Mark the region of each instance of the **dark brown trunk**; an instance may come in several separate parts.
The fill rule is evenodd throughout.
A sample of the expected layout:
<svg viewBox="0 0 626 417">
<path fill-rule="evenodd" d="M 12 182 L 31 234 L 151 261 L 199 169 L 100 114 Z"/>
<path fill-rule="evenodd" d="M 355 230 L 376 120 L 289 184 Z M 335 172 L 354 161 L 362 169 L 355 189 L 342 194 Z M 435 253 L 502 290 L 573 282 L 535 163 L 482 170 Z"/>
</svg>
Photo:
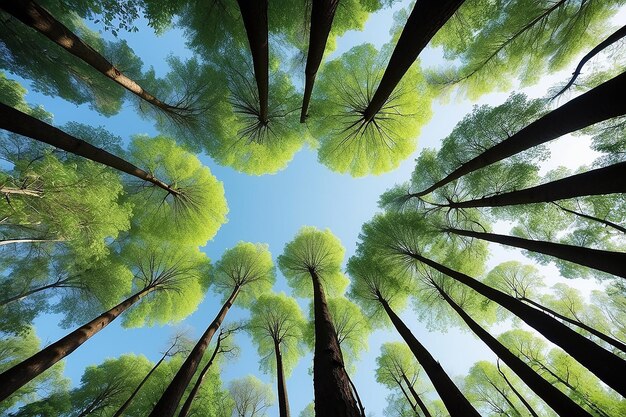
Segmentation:
<svg viewBox="0 0 626 417">
<path fill-rule="evenodd" d="M 315 403 L 315 412 L 317 416 L 334 417 L 359 417 L 360 413 L 349 383 L 344 367 L 342 354 L 327 304 L 325 294 L 320 279 L 315 271 L 310 269 L 310 273 L 313 287 L 315 335 L 315 346 L 313 363 Z"/>
<path fill-rule="evenodd" d="M 327 41 L 332 25 L 339 0 L 312 0 L 312 8 L 311 15 L 309 44 L 306 67 L 305 68 L 305 85 L 300 120 L 303 124 L 306 120 L 308 108 L 316 77 L 317 72 L 321 64 Z"/>
<path fill-rule="evenodd" d="M 13 132 L 50 145 L 76 155 L 107 166 L 151 183 L 165 190 L 169 193 L 175 195 L 180 194 L 177 190 L 156 178 L 151 174 L 120 158 L 104 150 L 68 134 L 57 128 L 0 102 L 0 128 Z"/>
<path fill-rule="evenodd" d="M 582 68 L 588 61 L 594 57 L 599 53 L 614 43 L 626 36 L 626 26 L 623 26 L 616 31 L 595 47 L 581 59 L 574 72 L 571 79 L 568 82 L 552 99 L 556 98 L 562 94 L 572 86 L 579 75 L 581 74 Z"/>
<path fill-rule="evenodd" d="M 0 7 L 5 11 L 28 26 L 36 30 L 73 55 L 80 59 L 99 72 L 135 95 L 166 112 L 175 112 L 178 108 L 164 103 L 146 91 L 136 82 L 125 75 L 102 55 L 86 43 L 69 29 L 56 19 L 46 10 L 31 0 L 9 1 L 0 2 Z"/>
<path fill-rule="evenodd" d="M 133 400 L 137 394 L 150 377 L 156 370 L 159 366 L 165 359 L 167 355 L 167 352 L 159 360 L 151 369 L 142 380 L 135 389 L 129 397 L 116 412 L 112 417 L 119 417 L 123 415 L 123 414 L 130 405 Z"/>
<path fill-rule="evenodd" d="M 275 340 L 274 343 L 276 363 L 277 377 L 277 383 L 279 406 L 279 417 L 290 417 L 290 411 L 287 391 L 286 387 L 284 371 L 282 359 L 282 354 L 280 348 L 280 343 Z"/>
<path fill-rule="evenodd" d="M 592 417 L 587 412 L 563 393 L 539 375 L 528 365 L 510 351 L 476 322 L 439 287 L 433 284 L 443 298 L 459 315 L 477 337 L 482 341 L 510 368 L 523 380 L 525 384 L 535 392 L 540 397 L 558 414 L 562 416 L 569 416 Z"/>
<path fill-rule="evenodd" d="M 418 0 L 415 5 L 400 36 L 378 87 L 364 112 L 364 119 L 368 122 L 372 120 L 381 109 L 405 74 L 431 39 L 437 32 L 450 18 L 465 0 Z"/>
<path fill-rule="evenodd" d="M 569 209 L 560 205 L 556 202 L 552 202 L 553 205 L 566 212 L 577 216 L 583 218 L 593 221 L 597 222 L 604 225 L 612 228 L 626 234 L 626 228 L 623 227 L 617 224 L 604 219 L 589 215 Z"/>
<path fill-rule="evenodd" d="M 539 417 L 537 414 L 531 406 L 527 401 L 521 394 L 512 384 L 508 379 L 505 374 L 500 368 L 499 359 L 497 362 L 497 366 L 498 372 L 499 372 L 506 383 L 516 396 L 523 404 L 529 412 L 533 417 Z"/>
<path fill-rule="evenodd" d="M 151 412 L 149 417 L 172 417 L 176 411 L 183 395 L 186 389 L 197 370 L 203 355 L 210 343 L 211 339 L 222 323 L 228 311 L 233 304 L 240 290 L 240 286 L 235 286 L 233 291 L 216 316 L 197 343 Z"/>
<path fill-rule="evenodd" d="M 597 337 L 608 344 L 626 353 L 626 344 L 607 335 L 577 320 L 568 317 L 525 297 L 519 299 L 528 303 L 538 308 L 543 311 L 556 317 L 561 320 L 571 324 L 584 330 Z"/>
<path fill-rule="evenodd" d="M 441 399 L 444 403 L 451 417 L 463 417 L 474 416 L 479 417 L 480 415 L 476 410 L 463 395 L 441 366 L 430 353 L 415 337 L 403 322 L 390 307 L 386 300 L 379 298 L 379 300 L 397 331 L 408 345 L 417 360 L 423 368 L 430 379 Z"/>
<path fill-rule="evenodd" d="M 209 370 L 213 363 L 215 358 L 219 351 L 222 339 L 221 337 L 218 337 L 216 345 L 211 356 L 209 360 L 202 370 L 197 379 L 192 389 L 182 407 L 178 417 L 186 417 L 189 413 L 192 404 L 201 386 L 203 381 L 206 374 Z"/>
<path fill-rule="evenodd" d="M 417 197 L 421 197 L 469 173 L 504 159 L 510 156 L 552 140 L 564 135 L 614 117 L 626 114 L 626 100 L 622 100 L 626 93 L 626 72 L 617 76 L 545 115 L 513 135 L 465 163 L 448 175 L 428 188 L 413 195 Z"/>
<path fill-rule="evenodd" d="M 34 378 L 67 356 L 90 338 L 109 324 L 130 307 L 150 292 L 153 288 L 146 288 L 84 325 L 78 328 L 56 342 L 48 346 L 29 358 L 23 361 L 0 374 L 0 402 L 5 399 Z"/>
<path fill-rule="evenodd" d="M 453 208 L 486 207 L 495 207 L 550 202 L 584 196 L 626 193 L 626 162 L 621 162 L 613 165 L 578 174 L 555 181 L 529 188 L 495 195 L 478 199 L 450 203 L 442 206 Z"/>
<path fill-rule="evenodd" d="M 405 374 L 401 374 L 408 388 L 416 402 L 416 403 L 420 408 L 425 417 L 432 417 L 425 404 L 415 390 L 413 386 L 409 381 Z"/>
<path fill-rule="evenodd" d="M 269 71 L 268 25 L 268 0 L 237 0 L 244 24 L 249 44 L 252 57 L 255 76 L 258 91 L 260 111 L 259 116 L 259 121 L 266 124 L 268 120 Z"/>
<path fill-rule="evenodd" d="M 571 245 L 527 239 L 512 236 L 450 228 L 441 231 L 479 239 L 504 245 L 516 247 L 551 256 L 581 265 L 599 270 L 618 276 L 626 278 L 626 253 L 616 252 L 594 249 Z"/>
<path fill-rule="evenodd" d="M 362 402 L 359 394 L 358 391 L 347 370 L 346 371 L 346 375 L 358 404 L 359 409 L 361 414 L 361 416 L 366 417 L 365 410 L 364 406 Z"/>
<path fill-rule="evenodd" d="M 626 374 L 626 362 L 573 330 L 557 320 L 509 295 L 491 287 L 467 275 L 460 273 L 420 255 L 409 253 L 408 255 L 442 273 L 471 288 L 485 297 L 510 311 L 553 343 L 560 347 L 608 385 L 624 396 L 626 392 L 626 386 L 622 376 Z"/>
</svg>

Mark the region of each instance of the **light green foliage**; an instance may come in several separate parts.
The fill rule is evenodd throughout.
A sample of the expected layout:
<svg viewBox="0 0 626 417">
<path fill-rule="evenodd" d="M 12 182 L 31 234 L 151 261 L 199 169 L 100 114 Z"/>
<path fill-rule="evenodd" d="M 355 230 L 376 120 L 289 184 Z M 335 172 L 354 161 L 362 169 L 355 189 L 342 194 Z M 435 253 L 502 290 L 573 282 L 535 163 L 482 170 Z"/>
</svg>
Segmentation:
<svg viewBox="0 0 626 417">
<path fill-rule="evenodd" d="M 404 396 L 402 394 L 392 393 L 386 397 L 387 405 L 384 410 L 384 415 L 388 417 L 415 417 L 415 411 L 411 407 Z"/>
<path fill-rule="evenodd" d="M 326 295 L 332 297 L 342 295 L 349 282 L 341 270 L 341 266 L 345 253 L 345 249 L 337 237 L 328 229 L 322 231 L 312 226 L 303 226 L 293 240 L 286 244 L 282 255 L 277 258 L 280 269 L 296 297 L 313 297 L 313 290 L 311 280 L 311 272 L 315 272 L 322 282 Z"/>
<path fill-rule="evenodd" d="M 358 177 L 370 174 L 380 174 L 394 169 L 415 150 L 420 129 L 431 117 L 430 94 L 418 65 L 414 65 L 407 73 L 377 115 L 370 121 L 364 120 L 363 113 L 369 103 L 382 76 L 387 60 L 387 54 L 378 52 L 372 45 L 366 44 L 355 47 L 337 59 L 327 63 L 316 85 L 316 96 L 311 105 L 311 130 L 314 136 L 320 143 L 318 156 L 321 163 L 336 171 Z"/>
<path fill-rule="evenodd" d="M 205 253 L 200 251 L 197 247 L 178 246 L 161 242 L 148 242 L 141 244 L 132 244 L 125 248 L 123 256 L 133 271 L 136 291 L 146 288 L 155 288 L 142 301 L 131 308 L 124 316 L 123 323 L 124 327 L 140 327 L 146 325 L 163 324 L 182 320 L 193 312 L 201 301 L 209 285 L 209 261 Z"/>
<path fill-rule="evenodd" d="M 179 191 L 180 195 L 166 195 L 165 191 L 157 187 L 148 187 L 135 195 L 132 199 L 135 207 L 135 222 L 141 225 L 142 230 L 149 230 L 155 235 L 166 237 L 168 241 L 191 245 L 203 245 L 216 234 L 221 225 L 225 222 L 228 209 L 224 194 L 223 186 L 199 160 L 196 156 L 177 146 L 174 140 L 161 136 L 150 138 L 146 136 L 135 136 L 130 146 L 130 153 L 136 164 Z M 139 186 L 145 187 L 145 183 Z"/>
<path fill-rule="evenodd" d="M 483 282 L 518 299 L 527 299 L 536 300 L 540 288 L 545 287 L 542 276 L 539 273 L 538 269 L 532 265 L 525 265 L 517 261 L 508 261 L 500 264 L 493 268 L 487 275 Z"/>
<path fill-rule="evenodd" d="M 445 70 L 436 77 L 438 83 L 452 84 L 462 80 L 461 87 L 471 99 L 495 89 L 502 90 L 510 88 L 516 76 L 524 86 L 537 82 L 546 71 L 552 72 L 565 68 L 580 52 L 589 50 L 607 36 L 611 29 L 605 23 L 616 11 L 622 0 L 593 1 L 571 0 L 561 0 L 547 3 L 535 0 L 512 1 L 504 3 L 484 0 L 467 1 L 459 10 L 459 17 L 448 22 L 434 39 L 433 44 L 444 48 L 447 60 L 460 60 L 460 65 L 454 70 Z"/>
<path fill-rule="evenodd" d="M 265 410 L 274 403 L 274 394 L 271 385 L 264 383 L 252 375 L 249 375 L 245 377 L 233 380 L 229 384 L 229 391 L 234 403 L 234 412 L 237 416 L 244 417 L 262 417 L 266 416 Z"/>
<path fill-rule="evenodd" d="M 609 286 L 606 291 L 600 291 L 596 290 L 592 291 L 591 296 L 592 307 L 591 308 L 594 319 L 594 326 L 598 322 L 601 326 L 597 328 L 607 334 L 622 341 L 626 341 L 626 294 L 618 290 L 611 286 Z M 602 319 L 595 319 L 598 309 L 602 316 Z M 609 327 L 604 327 L 604 323 L 609 323 Z"/>
<path fill-rule="evenodd" d="M 269 292 L 275 281 L 275 268 L 267 244 L 244 242 L 239 242 L 235 247 L 226 250 L 215 266 L 214 290 L 223 296 L 224 302 L 236 288 L 240 288 L 237 298 L 238 305 L 248 306 L 256 300 L 263 294 Z"/>
<path fill-rule="evenodd" d="M 256 345 L 258 353 L 261 358 L 261 368 L 276 375 L 275 345 L 279 344 L 285 375 L 288 376 L 299 360 L 303 353 L 300 346 L 306 321 L 298 303 L 292 298 L 282 292 L 278 294 L 269 293 L 261 295 L 251 307 L 251 317 L 246 326 Z"/>
<path fill-rule="evenodd" d="M 423 390 L 418 381 L 422 369 L 407 345 L 402 342 L 384 342 L 381 347 L 381 353 L 376 359 L 377 368 L 376 369 L 376 380 L 388 388 L 392 390 L 398 389 L 399 385 L 403 385 L 404 389 L 409 390 L 406 385 L 407 381 L 419 392 Z"/>
<path fill-rule="evenodd" d="M 315 417 L 314 403 L 312 402 L 311 402 L 300 412 L 299 417 Z"/>
<path fill-rule="evenodd" d="M 45 371 L 5 400 L 0 405 L 0 413 L 5 413 L 13 407 L 31 402 L 37 400 L 40 396 L 48 394 L 50 395 L 61 396 L 68 387 L 69 381 L 63 377 L 64 362 L 59 362 L 52 367 Z M 35 332 L 34 328 L 29 328 L 22 335 L 13 337 L 3 334 L 0 340 L 0 372 L 4 371 L 26 359 L 39 351 L 41 347 L 41 343 Z"/>
</svg>

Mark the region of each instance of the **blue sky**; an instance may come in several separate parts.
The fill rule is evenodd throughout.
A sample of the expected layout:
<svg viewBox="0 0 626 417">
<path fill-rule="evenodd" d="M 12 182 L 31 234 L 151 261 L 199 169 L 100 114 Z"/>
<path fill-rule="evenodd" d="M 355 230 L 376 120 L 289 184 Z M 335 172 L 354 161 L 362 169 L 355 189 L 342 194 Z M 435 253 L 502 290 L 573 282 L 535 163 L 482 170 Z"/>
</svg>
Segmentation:
<svg viewBox="0 0 626 417">
<path fill-rule="evenodd" d="M 222 226 L 215 239 L 207 244 L 205 251 L 214 262 L 224 251 L 240 241 L 267 242 L 274 257 L 280 255 L 285 244 L 291 240 L 302 225 L 310 225 L 331 229 L 342 241 L 349 256 L 353 253 L 361 225 L 376 213 L 378 196 L 392 185 L 408 180 L 414 164 L 413 160 L 423 147 L 437 147 L 439 142 L 470 109 L 474 103 L 453 101 L 449 103 L 434 103 L 434 118 L 423 128 L 419 141 L 419 150 L 394 171 L 380 176 L 355 179 L 348 176 L 334 173 L 318 163 L 315 151 L 305 148 L 298 153 L 286 169 L 274 175 L 250 176 L 217 165 L 205 155 L 199 157 L 224 184 L 229 208 L 228 223 Z M 130 352 L 142 353 L 155 362 L 175 329 L 171 326 L 123 330 L 116 321 L 70 355 L 66 361 L 66 375 L 77 385 L 85 366 Z M 476 360 L 493 357 L 474 337 L 453 328 L 445 334 L 428 332 L 409 311 L 403 316 L 416 336 L 426 345 L 452 376 L 462 375 Z M 151 124 L 140 119 L 128 103 L 120 114 L 109 118 L 102 117 L 84 106 L 77 107 L 60 99 L 47 97 L 32 92 L 26 97 L 29 102 L 42 105 L 55 116 L 55 125 L 73 121 L 105 126 L 111 132 L 126 138 L 138 133 L 157 134 Z M 364 400 L 368 414 L 383 416 L 382 411 L 386 404 L 386 390 L 374 381 L 375 358 L 383 341 L 400 340 L 394 331 L 376 331 L 371 335 L 369 351 L 363 354 L 353 379 Z M 144 61 L 145 67 L 154 66 L 158 75 L 166 72 L 164 59 L 170 53 L 183 57 L 189 56 L 179 31 L 173 30 L 158 39 L 138 24 L 140 32 L 121 35 Z M 338 48 L 333 57 L 357 44 L 367 41 L 379 46 L 388 40 L 393 10 L 386 10 L 371 18 L 363 33 L 349 33 L 337 42 Z M 312 399 L 311 355 L 307 355 L 299 362 L 287 384 L 292 411 L 295 417 Z M 258 368 L 256 349 L 244 333 L 235 337 L 242 350 L 239 359 L 223 366 L 223 377 L 225 381 L 252 373 L 267 382 L 274 383 L 268 375 L 262 375 Z M 198 337 L 220 309 L 220 299 L 209 292 L 198 310 L 178 326 L 190 329 L 194 337 Z M 557 141 L 551 166 L 561 163 L 574 167 L 589 160 L 589 154 L 582 138 L 567 142 Z M 45 344 L 55 341 L 68 331 L 56 327 L 59 317 L 50 315 L 36 319 L 37 332 Z M 527 90 L 530 95 L 543 95 L 549 85 L 568 76 L 566 71 L 543 80 L 539 86 Z M 521 257 L 517 251 L 495 249 L 490 264 Z M 499 104 L 507 98 L 508 93 L 486 95 L 478 103 Z M 247 311 L 235 307 L 228 315 L 227 322 L 246 317 Z M 437 51 L 428 51 L 422 58 L 426 64 L 435 65 L 439 62 Z M 289 291 L 284 278 L 279 275 L 274 291 Z M 300 300 L 304 311 L 308 313 L 308 300 Z M 545 269 L 546 273 L 555 277 L 556 269 Z M 269 415 L 277 415 L 275 407 L 269 410 Z M 579 285 L 587 286 L 595 284 L 586 282 Z M 624 23 L 623 12 L 619 18 Z"/>
</svg>

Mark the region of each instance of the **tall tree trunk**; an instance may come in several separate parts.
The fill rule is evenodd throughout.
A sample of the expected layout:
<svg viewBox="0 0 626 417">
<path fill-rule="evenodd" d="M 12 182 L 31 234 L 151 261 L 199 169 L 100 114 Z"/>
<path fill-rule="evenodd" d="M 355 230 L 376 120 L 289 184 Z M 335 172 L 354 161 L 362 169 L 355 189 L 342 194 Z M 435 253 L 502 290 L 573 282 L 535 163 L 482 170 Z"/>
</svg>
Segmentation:
<svg viewBox="0 0 626 417">
<path fill-rule="evenodd" d="M 33 243 L 46 243 L 61 242 L 65 240 L 63 239 L 42 239 L 20 238 L 15 238 L 17 239 L 12 239 L 0 240 L 0 246 L 8 245 L 10 244 Z"/>
<path fill-rule="evenodd" d="M 444 403 L 451 417 L 465 417 L 472 416 L 479 417 L 480 415 L 458 388 L 453 382 L 439 363 L 421 343 L 415 337 L 404 323 L 390 307 L 386 300 L 379 296 L 379 301 L 383 307 L 397 331 L 408 345 L 415 357 L 427 374 L 440 397 Z"/>
<path fill-rule="evenodd" d="M 539 417 L 532 407 L 516 388 L 512 384 L 501 369 L 500 367 L 499 358 L 497 361 L 497 368 L 502 377 L 506 383 L 516 396 L 523 404 L 529 412 L 533 417 Z"/>
<path fill-rule="evenodd" d="M 174 113 L 183 109 L 164 103 L 146 91 L 136 82 L 125 75 L 102 55 L 86 43 L 69 29 L 56 19 L 46 10 L 31 0 L 22 0 L 18 1 L 6 0 L 0 3 L 0 8 L 30 27 L 36 30 L 70 53 L 83 61 L 102 74 L 137 96 L 164 111 Z"/>
<path fill-rule="evenodd" d="M 414 197 L 421 197 L 469 173 L 504 159 L 510 156 L 552 140 L 564 135 L 608 119 L 626 114 L 626 100 L 622 100 L 626 93 L 626 72 L 625 72 L 579 96 L 530 124 L 518 132 L 465 163 L 452 172 L 423 191 L 413 194 Z"/>
<path fill-rule="evenodd" d="M 280 348 L 280 343 L 276 340 L 274 340 L 274 346 L 276 363 L 277 377 L 277 383 L 279 406 L 279 417 L 290 417 L 290 411 L 287 391 L 283 365 L 282 358 L 282 354 Z"/>
<path fill-rule="evenodd" d="M 533 187 L 477 199 L 457 202 L 451 202 L 441 206 L 452 208 L 487 207 L 495 207 L 550 202 L 584 196 L 598 195 L 619 194 L 626 192 L 626 161 L 616 164 L 582 173 Z"/>
<path fill-rule="evenodd" d="M 316 77 L 317 72 L 321 64 L 327 41 L 333 22 L 335 13 L 340 0 L 312 0 L 312 7 L 311 14 L 309 44 L 306 67 L 305 68 L 305 85 L 300 119 L 300 123 L 304 123 L 306 120 L 308 108 Z"/>
<path fill-rule="evenodd" d="M 129 162 L 102 149 L 94 146 L 38 119 L 0 102 L 0 128 L 16 133 L 47 144 L 123 172 L 155 185 L 176 196 L 181 193 L 155 177 L 151 174 L 137 167 Z"/>
<path fill-rule="evenodd" d="M 560 347 L 604 382 L 622 395 L 626 396 L 626 386 L 623 380 L 623 375 L 626 375 L 626 362 L 573 330 L 557 320 L 503 292 L 489 286 L 471 277 L 440 264 L 418 254 L 408 253 L 406 254 L 421 262 L 471 288 L 480 294 L 510 311 L 553 343 Z"/>
<path fill-rule="evenodd" d="M 532 368 L 510 351 L 469 316 L 460 306 L 456 304 L 446 292 L 441 288 L 433 283 L 441 296 L 457 313 L 473 332 L 477 336 L 524 381 L 524 383 L 536 393 L 540 397 L 558 414 L 564 416 L 571 416 L 592 417 L 587 412 L 563 393 L 535 372 Z"/>
<path fill-rule="evenodd" d="M 571 324 L 588 332 L 608 344 L 625 353 L 626 353 L 626 344 L 607 335 L 595 329 L 584 323 L 561 314 L 553 310 L 525 297 L 520 298 L 520 300 L 528 303 L 551 315 L 556 317 L 561 320 Z"/>
<path fill-rule="evenodd" d="M 147 287 L 89 322 L 73 331 L 61 339 L 43 349 L 34 355 L 0 374 L 0 402 L 5 399 L 34 378 L 67 356 L 90 338 L 109 324 L 130 307 L 154 289 L 153 287 Z"/>
<path fill-rule="evenodd" d="M 405 374 L 401 374 L 408 388 L 416 402 L 417 405 L 419 406 L 425 417 L 432 417 L 425 404 L 415 390 L 413 386 L 409 381 Z"/>
<path fill-rule="evenodd" d="M 215 358 L 219 352 L 220 347 L 222 339 L 221 337 L 218 337 L 216 345 L 211 356 L 209 360 L 202 370 L 182 407 L 178 417 L 186 417 L 191 409 L 191 406 L 203 382 L 204 378 L 206 374 L 209 370 L 213 363 Z"/>
<path fill-rule="evenodd" d="M 73 287 L 71 286 L 64 286 L 63 284 L 69 281 L 69 277 L 67 279 L 54 282 L 50 284 L 28 290 L 19 294 L 0 301 L 0 307 L 4 306 L 16 301 L 19 301 L 31 295 L 51 288 L 60 287 Z"/>
<path fill-rule="evenodd" d="M 437 32 L 450 18 L 465 0 L 419 0 L 415 4 L 395 47 L 386 69 L 376 91 L 364 112 L 364 119 L 368 122 L 372 120 L 381 109 L 400 81 L 421 52 Z"/>
<path fill-rule="evenodd" d="M 626 228 L 623 227 L 613 222 L 590 215 L 585 214 L 574 210 L 571 210 L 555 202 L 552 202 L 553 205 L 566 212 L 582 218 L 597 222 L 604 225 L 612 228 L 626 234 Z"/>
<path fill-rule="evenodd" d="M 588 61 L 594 57 L 599 53 L 614 43 L 625 37 L 626 37 L 626 26 L 622 26 L 603 41 L 596 46 L 588 53 L 583 57 L 577 66 L 571 78 L 565 86 L 555 95 L 551 98 L 553 99 L 561 95 L 572 86 L 579 75 L 581 74 L 582 68 Z"/>
<path fill-rule="evenodd" d="M 396 382 L 399 386 L 405 398 L 411 407 L 414 412 L 416 417 L 420 417 L 419 414 L 417 410 L 417 405 L 412 402 L 410 398 L 400 380 L 395 380 Z"/>
<path fill-rule="evenodd" d="M 166 352 L 159 360 L 151 369 L 142 380 L 124 403 L 116 412 L 112 417 L 118 417 L 122 416 L 125 411 L 130 405 L 132 401 L 143 386 L 147 382 L 150 377 L 156 370 L 159 366 L 166 358 L 168 353 Z"/>
<path fill-rule="evenodd" d="M 603 271 L 618 276 L 626 278 L 626 253 L 601 250 L 544 241 L 539 241 L 512 236 L 466 230 L 462 229 L 447 228 L 441 230 L 444 232 L 475 238 L 504 245 L 520 248 L 548 255 L 581 265 Z"/>
<path fill-rule="evenodd" d="M 315 336 L 315 345 L 313 365 L 314 377 L 315 409 L 315 415 L 329 417 L 359 417 L 360 413 L 345 371 L 342 354 L 326 300 L 325 294 L 319 277 L 313 269 L 309 269 L 313 287 Z"/>
<path fill-rule="evenodd" d="M 357 402 L 361 415 L 361 416 L 366 417 L 365 409 L 355 384 L 354 383 L 350 377 L 350 376 L 347 370 L 346 371 L 346 375 L 347 377 Z"/>
<path fill-rule="evenodd" d="M 233 304 L 240 290 L 240 286 L 237 285 L 214 319 L 199 340 L 179 370 L 150 413 L 150 417 L 172 417 L 174 414 L 187 387 L 194 375 L 213 336 L 223 321 L 228 311 Z"/>
<path fill-rule="evenodd" d="M 244 24 L 251 52 L 259 99 L 260 112 L 258 117 L 260 122 L 267 125 L 268 119 L 269 71 L 268 25 L 268 0 L 237 0 Z"/>
</svg>

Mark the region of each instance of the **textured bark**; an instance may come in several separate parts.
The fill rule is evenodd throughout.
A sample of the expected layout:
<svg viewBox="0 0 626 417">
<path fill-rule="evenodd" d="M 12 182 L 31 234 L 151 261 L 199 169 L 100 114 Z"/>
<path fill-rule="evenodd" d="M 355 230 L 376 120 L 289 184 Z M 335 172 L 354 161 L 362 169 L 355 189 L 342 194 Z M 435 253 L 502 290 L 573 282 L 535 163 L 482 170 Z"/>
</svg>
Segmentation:
<svg viewBox="0 0 626 417">
<path fill-rule="evenodd" d="M 333 326 L 324 291 L 319 277 L 314 270 L 309 269 L 313 286 L 314 304 L 315 346 L 313 363 L 315 404 L 315 412 L 317 416 L 334 417 L 359 417 L 360 413 L 346 374 L 342 354 L 334 326 Z"/>
<path fill-rule="evenodd" d="M 574 263 L 606 272 L 618 276 L 626 278 L 626 253 L 609 251 L 594 249 L 571 245 L 527 239 L 512 236 L 458 229 L 449 228 L 442 231 L 458 235 L 470 237 L 536 252 L 559 258 Z"/>
<path fill-rule="evenodd" d="M 310 30 L 309 45 L 305 70 L 305 83 L 300 122 L 304 123 L 306 120 L 308 108 L 316 77 L 317 72 L 321 64 L 327 41 L 332 25 L 339 0 L 312 0 L 312 7 L 310 25 Z"/>
<path fill-rule="evenodd" d="M 9 0 L 0 2 L 0 7 L 5 11 L 28 26 L 36 30 L 76 57 L 80 59 L 99 72 L 135 95 L 166 112 L 176 112 L 179 108 L 166 104 L 146 91 L 136 82 L 125 75 L 102 55 L 86 43 L 69 29 L 56 19 L 46 10 L 31 0 L 23 0 L 15 1 Z"/>
<path fill-rule="evenodd" d="M 469 173 L 504 159 L 510 156 L 599 122 L 626 114 L 626 100 L 622 100 L 626 93 L 626 72 L 614 78 L 577 97 L 560 107 L 545 115 L 513 135 L 465 163 L 448 175 L 428 188 L 412 195 L 416 197 L 423 196 Z"/>
<path fill-rule="evenodd" d="M 558 414 L 564 416 L 571 416 L 590 417 L 592 416 L 550 383 L 544 379 L 538 374 L 528 365 L 510 351 L 476 322 L 439 287 L 435 285 L 439 293 L 446 302 L 455 310 L 476 336 L 488 346 L 499 358 L 523 380 L 525 384 L 535 392 L 540 397 Z"/>
<path fill-rule="evenodd" d="M 252 57 L 255 76 L 258 92 L 259 104 L 260 108 L 259 119 L 263 124 L 268 122 L 269 69 L 268 27 L 268 0 L 237 0 L 244 24 L 249 44 Z"/>
<path fill-rule="evenodd" d="M 418 0 L 415 5 L 407 21 L 395 47 L 389 62 L 377 89 L 364 112 L 364 119 L 368 122 L 372 120 L 384 105 L 400 81 L 421 52 L 437 32 L 450 18 L 465 0 Z"/>
<path fill-rule="evenodd" d="M 172 380 L 151 412 L 149 417 L 172 417 L 176 411 L 183 395 L 193 376 L 196 372 L 204 353 L 208 347 L 213 336 L 220 326 L 224 319 L 228 311 L 233 304 L 240 290 L 240 286 L 235 286 L 231 294 L 209 326 L 199 340 L 177 373 Z"/>
<path fill-rule="evenodd" d="M 477 199 L 458 202 L 452 202 L 441 206 L 453 208 L 486 207 L 495 207 L 550 202 L 584 196 L 626 193 L 626 161 L 616 164 L 582 173 L 533 187 Z"/>
<path fill-rule="evenodd" d="M 379 298 L 379 300 L 397 331 L 401 335 L 428 376 L 440 397 L 444 403 L 451 417 L 463 417 L 474 416 L 479 417 L 480 415 L 467 399 L 463 395 L 441 366 L 428 351 L 415 337 L 408 328 L 390 307 L 386 300 Z"/>
<path fill-rule="evenodd" d="M 154 289 L 149 287 L 137 293 L 86 324 L 78 328 L 56 342 L 48 346 L 29 358 L 23 361 L 0 374 L 0 402 L 5 399 L 34 378 L 67 356 L 90 338 L 109 324 L 130 307 Z"/>
<path fill-rule="evenodd" d="M 38 119 L 0 102 L 0 128 L 16 133 L 47 144 L 123 172 L 155 185 L 174 195 L 179 195 L 180 192 L 156 178 L 151 174 L 122 159 L 100 148 L 94 146 Z"/>
<path fill-rule="evenodd" d="M 415 390 L 413 386 L 409 381 L 405 374 L 401 374 L 408 388 L 416 402 L 416 403 L 420 408 L 425 417 L 432 417 L 425 404 Z"/>
<path fill-rule="evenodd" d="M 499 359 L 497 362 L 497 366 L 498 372 L 499 372 L 506 383 L 516 396 L 523 404 L 529 412 L 533 417 L 539 417 L 532 407 L 516 388 L 514 387 L 504 373 L 500 368 Z"/>
<path fill-rule="evenodd" d="M 408 253 L 406 254 L 421 262 L 471 288 L 480 294 L 510 311 L 553 343 L 561 348 L 604 382 L 622 395 L 626 395 L 626 386 L 622 376 L 626 374 L 626 361 L 606 350 L 545 313 L 534 308 L 501 291 L 488 286 L 473 278 L 433 261 L 418 254 Z"/>
<path fill-rule="evenodd" d="M 280 348 L 280 344 L 276 339 L 274 343 L 277 372 L 277 383 L 279 406 L 279 417 L 290 417 L 290 411 L 288 397 L 285 380 L 284 369 L 282 359 L 282 354 Z"/>
</svg>

